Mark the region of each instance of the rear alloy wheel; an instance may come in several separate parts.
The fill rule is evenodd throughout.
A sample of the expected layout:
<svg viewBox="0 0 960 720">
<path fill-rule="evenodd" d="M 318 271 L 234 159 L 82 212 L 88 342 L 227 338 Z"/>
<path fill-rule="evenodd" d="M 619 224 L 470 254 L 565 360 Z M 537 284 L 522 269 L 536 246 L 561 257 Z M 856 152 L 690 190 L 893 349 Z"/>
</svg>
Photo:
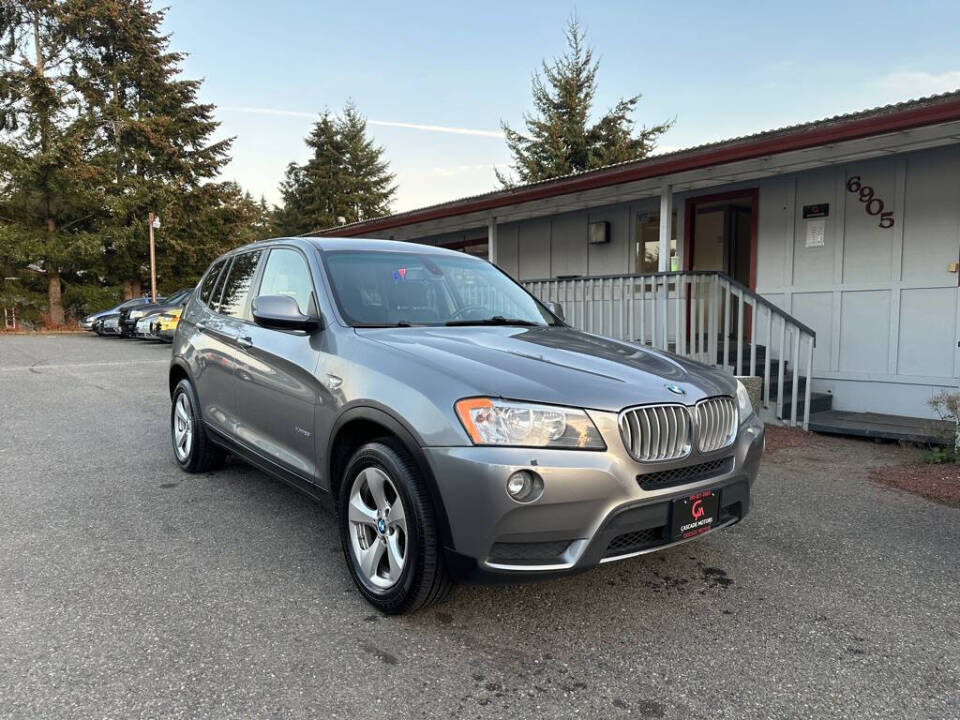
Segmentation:
<svg viewBox="0 0 960 720">
<path fill-rule="evenodd" d="M 442 600 L 449 594 L 453 585 L 444 568 L 433 508 L 418 467 L 401 443 L 392 438 L 384 438 L 365 445 L 358 450 L 348 464 L 341 481 L 338 506 L 342 545 L 347 563 L 358 589 L 370 603 L 386 614 L 398 614 L 415 610 Z"/>
<path fill-rule="evenodd" d="M 192 407 L 187 393 L 180 393 L 177 397 L 174 407 L 172 426 L 174 447 L 179 462 L 184 462 L 188 460 L 192 449 L 193 439 L 193 426 Z"/>
<path fill-rule="evenodd" d="M 192 384 L 186 379 L 182 379 L 177 385 L 172 396 L 171 419 L 171 440 L 178 465 L 186 472 L 195 473 L 205 472 L 220 466 L 225 456 L 225 452 L 209 440 L 199 413 L 199 404 Z"/>
</svg>

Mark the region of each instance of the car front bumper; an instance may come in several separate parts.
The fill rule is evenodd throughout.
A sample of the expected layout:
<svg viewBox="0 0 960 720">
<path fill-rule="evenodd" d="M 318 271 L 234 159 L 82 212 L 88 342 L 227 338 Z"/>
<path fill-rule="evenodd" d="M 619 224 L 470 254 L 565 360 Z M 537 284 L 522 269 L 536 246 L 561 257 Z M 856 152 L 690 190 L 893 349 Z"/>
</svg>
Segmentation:
<svg viewBox="0 0 960 720">
<path fill-rule="evenodd" d="M 607 451 L 584 451 L 489 447 L 433 447 L 423 448 L 437 483 L 449 525 L 451 545 L 445 549 L 450 572 L 463 579 L 491 582 L 544 578 L 581 571 L 608 562 L 660 550 L 695 538 L 674 538 L 672 531 L 673 500 L 709 489 L 719 494 L 718 517 L 707 534 L 740 521 L 749 511 L 751 489 L 758 472 L 764 444 L 763 424 L 755 414 L 742 424 L 733 444 L 716 452 L 700 454 L 694 450 L 687 458 L 666 462 L 636 462 L 626 453 L 620 440 L 615 413 L 590 412 L 607 445 Z M 536 502 L 521 504 L 509 497 L 505 489 L 507 478 L 518 469 L 534 472 L 543 478 L 544 492 Z"/>
<path fill-rule="evenodd" d="M 156 317 L 149 316 L 139 319 L 135 324 L 133 333 L 136 337 L 148 339 L 156 339 L 155 325 L 157 321 Z"/>
</svg>

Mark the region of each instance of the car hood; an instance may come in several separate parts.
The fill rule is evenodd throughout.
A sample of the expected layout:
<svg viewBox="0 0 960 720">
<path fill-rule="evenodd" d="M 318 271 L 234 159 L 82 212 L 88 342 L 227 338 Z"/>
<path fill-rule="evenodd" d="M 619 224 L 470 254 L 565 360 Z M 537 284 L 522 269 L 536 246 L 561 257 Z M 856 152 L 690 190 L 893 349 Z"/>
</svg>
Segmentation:
<svg viewBox="0 0 960 720">
<path fill-rule="evenodd" d="M 638 404 L 662 402 L 693 403 L 704 397 L 735 394 L 735 382 L 729 375 L 700 364 L 639 345 L 588 334 L 569 327 L 413 327 L 357 330 L 358 335 L 406 353 L 423 369 L 424 388 L 429 388 L 431 372 L 440 372 L 463 382 L 467 393 L 612 411 Z"/>
<path fill-rule="evenodd" d="M 175 304 L 169 304 L 159 303 L 155 304 L 151 303 L 131 308 L 130 311 L 138 311 L 143 313 L 142 317 L 153 315 L 175 309 L 180 309 L 183 305 L 179 303 Z"/>
</svg>

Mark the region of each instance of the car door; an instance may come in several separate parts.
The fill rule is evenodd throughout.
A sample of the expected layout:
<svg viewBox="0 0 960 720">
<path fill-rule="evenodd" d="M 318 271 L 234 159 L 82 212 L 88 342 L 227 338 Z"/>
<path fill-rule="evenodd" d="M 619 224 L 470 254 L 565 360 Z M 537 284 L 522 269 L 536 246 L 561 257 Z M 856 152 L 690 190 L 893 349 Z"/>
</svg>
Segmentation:
<svg viewBox="0 0 960 720">
<path fill-rule="evenodd" d="M 207 306 L 208 311 L 197 324 L 198 340 L 195 344 L 198 354 L 199 376 L 195 381 L 204 419 L 216 430 L 234 441 L 242 441 L 246 434 L 244 426 L 243 395 L 247 369 L 245 352 L 239 340 L 249 310 L 250 292 L 257 270 L 262 251 L 256 250 L 236 255 L 223 271 L 224 279 L 219 282 Z"/>
<path fill-rule="evenodd" d="M 246 325 L 240 339 L 246 350 L 249 381 L 245 386 L 245 429 L 249 434 L 247 439 L 256 451 L 284 469 L 310 482 L 315 482 L 317 469 L 314 439 L 314 418 L 319 396 L 322 391 L 316 374 L 318 355 L 315 345 L 321 333 L 264 328 L 252 323 Z M 297 248 L 280 246 L 270 249 L 261 272 L 257 296 L 282 295 L 293 297 L 304 314 L 315 314 L 314 283 L 306 258 Z"/>
</svg>

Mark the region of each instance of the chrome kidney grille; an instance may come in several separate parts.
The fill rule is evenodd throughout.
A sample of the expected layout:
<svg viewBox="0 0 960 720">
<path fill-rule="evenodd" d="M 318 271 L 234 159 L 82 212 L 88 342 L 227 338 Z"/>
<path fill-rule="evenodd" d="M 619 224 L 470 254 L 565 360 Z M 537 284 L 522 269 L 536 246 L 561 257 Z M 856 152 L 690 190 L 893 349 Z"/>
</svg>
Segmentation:
<svg viewBox="0 0 960 720">
<path fill-rule="evenodd" d="M 731 444 L 735 438 L 738 422 L 738 413 L 735 401 L 729 397 L 717 397 L 704 400 L 697 404 L 695 409 L 697 428 L 697 442 L 700 452 L 711 452 L 725 447 Z"/>
<path fill-rule="evenodd" d="M 704 399 L 692 408 L 679 404 L 650 405 L 632 408 L 622 411 L 619 418 L 619 429 L 624 446 L 634 459 L 641 462 L 650 462 L 672 460 L 682 458 L 689 455 L 694 438 L 700 453 L 708 453 L 721 449 L 731 444 L 736 436 L 737 424 L 737 408 L 734 400 L 728 396 Z"/>
<path fill-rule="evenodd" d="M 637 407 L 623 411 L 619 419 L 620 432 L 624 445 L 632 457 L 639 461 L 660 461 L 681 458 L 689 453 L 691 446 L 691 427 L 690 414 L 685 406 L 676 404 Z"/>
</svg>

